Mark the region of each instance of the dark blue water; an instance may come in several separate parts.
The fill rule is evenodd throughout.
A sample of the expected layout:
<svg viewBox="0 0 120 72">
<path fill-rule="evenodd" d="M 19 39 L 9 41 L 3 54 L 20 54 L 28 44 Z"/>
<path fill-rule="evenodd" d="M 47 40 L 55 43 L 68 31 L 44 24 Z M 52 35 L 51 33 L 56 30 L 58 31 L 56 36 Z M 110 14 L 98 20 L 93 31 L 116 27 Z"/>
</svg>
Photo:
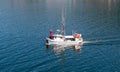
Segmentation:
<svg viewBox="0 0 120 72">
<path fill-rule="evenodd" d="M 0 72 L 120 72 L 120 0 L 0 0 Z M 59 28 L 60 28 L 61 18 L 61 12 L 63 8 L 66 8 L 66 34 L 71 34 L 72 30 L 73 30 L 79 33 L 82 33 L 84 40 L 84 44 L 76 50 L 74 47 L 50 47 L 46 48 L 45 43 L 45 38 L 49 35 L 49 31 L 50 29 L 55 30 Z"/>
</svg>

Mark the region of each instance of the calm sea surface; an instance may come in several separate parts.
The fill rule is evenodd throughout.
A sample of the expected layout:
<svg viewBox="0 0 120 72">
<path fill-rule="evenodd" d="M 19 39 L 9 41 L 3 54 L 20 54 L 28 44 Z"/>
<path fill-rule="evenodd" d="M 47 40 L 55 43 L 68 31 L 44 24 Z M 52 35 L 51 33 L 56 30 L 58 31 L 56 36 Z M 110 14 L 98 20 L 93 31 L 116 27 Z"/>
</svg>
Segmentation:
<svg viewBox="0 0 120 72">
<path fill-rule="evenodd" d="M 120 72 L 120 0 L 0 0 L 0 72 Z M 84 41 L 83 46 L 82 44 L 79 48 L 71 47 L 49 47 L 47 48 L 45 44 L 45 38 L 49 35 L 49 31 L 51 28 L 54 32 L 56 29 L 60 29 L 61 19 L 61 13 L 63 8 L 67 9 L 66 10 L 66 34 L 71 34 L 73 30 L 77 32 L 82 34 Z"/>
</svg>

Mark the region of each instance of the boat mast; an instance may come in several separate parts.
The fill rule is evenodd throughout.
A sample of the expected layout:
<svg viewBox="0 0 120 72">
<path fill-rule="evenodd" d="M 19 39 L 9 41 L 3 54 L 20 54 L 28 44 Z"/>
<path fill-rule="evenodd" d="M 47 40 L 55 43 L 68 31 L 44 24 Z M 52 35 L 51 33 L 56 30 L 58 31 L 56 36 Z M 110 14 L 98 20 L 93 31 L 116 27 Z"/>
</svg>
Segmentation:
<svg viewBox="0 0 120 72">
<path fill-rule="evenodd" d="M 62 24 L 61 34 L 64 35 L 65 35 L 65 14 L 62 8 L 62 22 L 61 26 Z"/>
</svg>

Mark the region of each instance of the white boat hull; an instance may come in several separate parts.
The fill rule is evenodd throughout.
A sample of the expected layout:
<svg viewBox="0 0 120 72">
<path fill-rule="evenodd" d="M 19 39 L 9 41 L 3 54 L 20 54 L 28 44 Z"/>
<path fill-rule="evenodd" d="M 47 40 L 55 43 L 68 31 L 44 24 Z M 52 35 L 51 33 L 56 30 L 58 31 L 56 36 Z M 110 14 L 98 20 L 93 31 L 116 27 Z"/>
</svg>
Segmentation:
<svg viewBox="0 0 120 72">
<path fill-rule="evenodd" d="M 56 41 L 49 38 L 46 38 L 46 45 L 73 45 L 82 44 L 83 40 L 82 37 L 80 40 L 76 41 L 67 40 L 63 41 Z"/>
</svg>

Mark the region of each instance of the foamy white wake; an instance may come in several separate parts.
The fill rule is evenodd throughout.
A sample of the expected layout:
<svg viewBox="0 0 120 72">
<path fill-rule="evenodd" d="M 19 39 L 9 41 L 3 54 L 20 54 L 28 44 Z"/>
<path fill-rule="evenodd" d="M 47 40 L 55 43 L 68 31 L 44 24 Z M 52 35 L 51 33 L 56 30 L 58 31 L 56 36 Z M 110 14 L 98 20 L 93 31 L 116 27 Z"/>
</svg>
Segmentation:
<svg viewBox="0 0 120 72">
<path fill-rule="evenodd" d="M 87 41 L 83 41 L 83 44 L 92 43 L 98 43 L 111 42 L 115 42 L 120 41 L 120 39 L 107 39 L 105 40 L 97 40 Z"/>
</svg>

